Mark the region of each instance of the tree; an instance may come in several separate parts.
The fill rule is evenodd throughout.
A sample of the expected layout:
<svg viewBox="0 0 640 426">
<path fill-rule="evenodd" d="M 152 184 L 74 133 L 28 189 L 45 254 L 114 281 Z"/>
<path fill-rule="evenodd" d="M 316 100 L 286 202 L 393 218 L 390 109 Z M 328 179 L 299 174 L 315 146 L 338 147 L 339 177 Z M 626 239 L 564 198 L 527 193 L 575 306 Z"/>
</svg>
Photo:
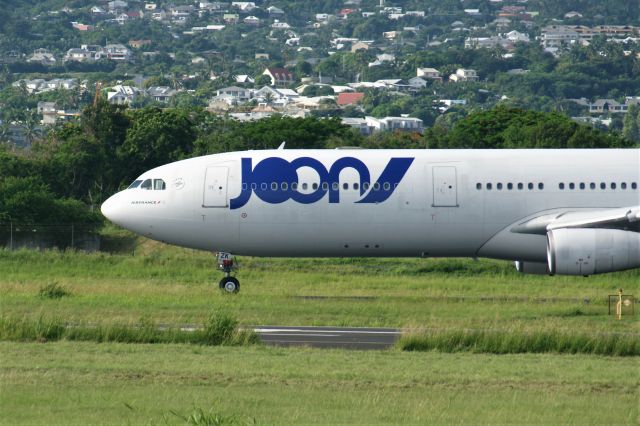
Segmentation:
<svg viewBox="0 0 640 426">
<path fill-rule="evenodd" d="M 624 117 L 623 122 L 623 129 L 622 133 L 625 138 L 636 143 L 640 143 L 640 105 L 633 105 L 629 107 L 627 112 Z"/>
<path fill-rule="evenodd" d="M 143 109 L 130 112 L 132 126 L 127 129 L 125 141 L 117 150 L 117 156 L 126 171 L 122 177 L 127 182 L 145 171 L 158 166 L 184 158 L 192 152 L 196 134 L 194 123 L 187 111 L 183 110 L 170 109 L 164 110 L 152 107 L 148 107 Z"/>
</svg>

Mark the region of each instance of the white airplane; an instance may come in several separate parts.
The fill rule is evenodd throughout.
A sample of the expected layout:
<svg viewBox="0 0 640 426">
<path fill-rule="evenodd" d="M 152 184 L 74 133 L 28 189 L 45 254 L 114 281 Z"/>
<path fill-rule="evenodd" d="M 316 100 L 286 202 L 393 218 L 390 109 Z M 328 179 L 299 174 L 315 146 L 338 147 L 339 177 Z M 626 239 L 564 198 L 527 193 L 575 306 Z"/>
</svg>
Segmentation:
<svg viewBox="0 0 640 426">
<path fill-rule="evenodd" d="M 513 260 L 521 273 L 587 275 L 640 268 L 640 149 L 487 150 L 285 150 L 233 152 L 193 158 L 158 167 L 142 174 L 129 188 L 112 196 L 102 206 L 102 212 L 110 221 L 141 235 L 171 244 L 221 253 L 219 262 L 225 274 L 219 286 L 230 293 L 239 291 L 239 281 L 231 275 L 233 254 L 257 256 L 344 257 L 480 257 Z"/>
</svg>

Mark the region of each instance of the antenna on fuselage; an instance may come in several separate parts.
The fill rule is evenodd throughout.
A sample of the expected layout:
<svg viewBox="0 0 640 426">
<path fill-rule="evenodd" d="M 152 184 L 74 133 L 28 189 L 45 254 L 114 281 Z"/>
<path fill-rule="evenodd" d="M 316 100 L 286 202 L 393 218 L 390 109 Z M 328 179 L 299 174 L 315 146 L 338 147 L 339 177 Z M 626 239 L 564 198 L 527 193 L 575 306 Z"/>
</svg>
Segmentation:
<svg viewBox="0 0 640 426">
<path fill-rule="evenodd" d="M 283 141 L 277 149 L 280 150 L 284 150 L 286 142 L 287 141 Z"/>
</svg>

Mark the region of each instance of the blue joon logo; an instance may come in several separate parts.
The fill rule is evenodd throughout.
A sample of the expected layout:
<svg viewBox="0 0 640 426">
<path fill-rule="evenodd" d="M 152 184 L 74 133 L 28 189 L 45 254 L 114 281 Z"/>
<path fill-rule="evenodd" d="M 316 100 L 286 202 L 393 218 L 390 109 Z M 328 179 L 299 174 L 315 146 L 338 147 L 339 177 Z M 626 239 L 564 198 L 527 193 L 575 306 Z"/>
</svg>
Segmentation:
<svg viewBox="0 0 640 426">
<path fill-rule="evenodd" d="M 252 166 L 252 158 L 241 158 L 242 176 L 242 190 L 238 197 L 230 200 L 230 209 L 239 209 L 248 203 L 253 193 L 261 200 L 270 204 L 279 204 L 291 199 L 296 202 L 304 204 L 310 204 L 319 201 L 328 193 L 329 203 L 340 203 L 339 177 L 342 170 L 350 168 L 358 172 L 360 181 L 358 186 L 361 198 L 357 203 L 379 203 L 388 199 L 393 193 L 413 162 L 414 158 L 391 158 L 375 183 L 371 185 L 371 174 L 366 165 L 359 159 L 352 157 L 342 157 L 335 161 L 328 170 L 319 160 L 309 157 L 301 157 L 290 161 L 277 157 L 269 157 Z M 313 187 L 312 192 L 305 193 L 299 192 L 298 169 L 304 167 L 311 168 L 317 173 L 320 179 L 319 185 Z"/>
</svg>

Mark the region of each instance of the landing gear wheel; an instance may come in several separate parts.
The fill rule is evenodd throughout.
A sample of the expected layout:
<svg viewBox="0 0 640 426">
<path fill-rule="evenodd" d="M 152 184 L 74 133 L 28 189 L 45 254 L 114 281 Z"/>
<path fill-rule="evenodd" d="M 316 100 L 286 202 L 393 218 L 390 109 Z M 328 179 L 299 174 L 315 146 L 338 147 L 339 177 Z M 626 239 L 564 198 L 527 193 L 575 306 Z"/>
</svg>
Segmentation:
<svg viewBox="0 0 640 426">
<path fill-rule="evenodd" d="M 234 277 L 225 277 L 220 281 L 219 285 L 220 289 L 228 293 L 234 294 L 239 292 L 240 288 L 240 284 L 238 280 Z"/>
</svg>

